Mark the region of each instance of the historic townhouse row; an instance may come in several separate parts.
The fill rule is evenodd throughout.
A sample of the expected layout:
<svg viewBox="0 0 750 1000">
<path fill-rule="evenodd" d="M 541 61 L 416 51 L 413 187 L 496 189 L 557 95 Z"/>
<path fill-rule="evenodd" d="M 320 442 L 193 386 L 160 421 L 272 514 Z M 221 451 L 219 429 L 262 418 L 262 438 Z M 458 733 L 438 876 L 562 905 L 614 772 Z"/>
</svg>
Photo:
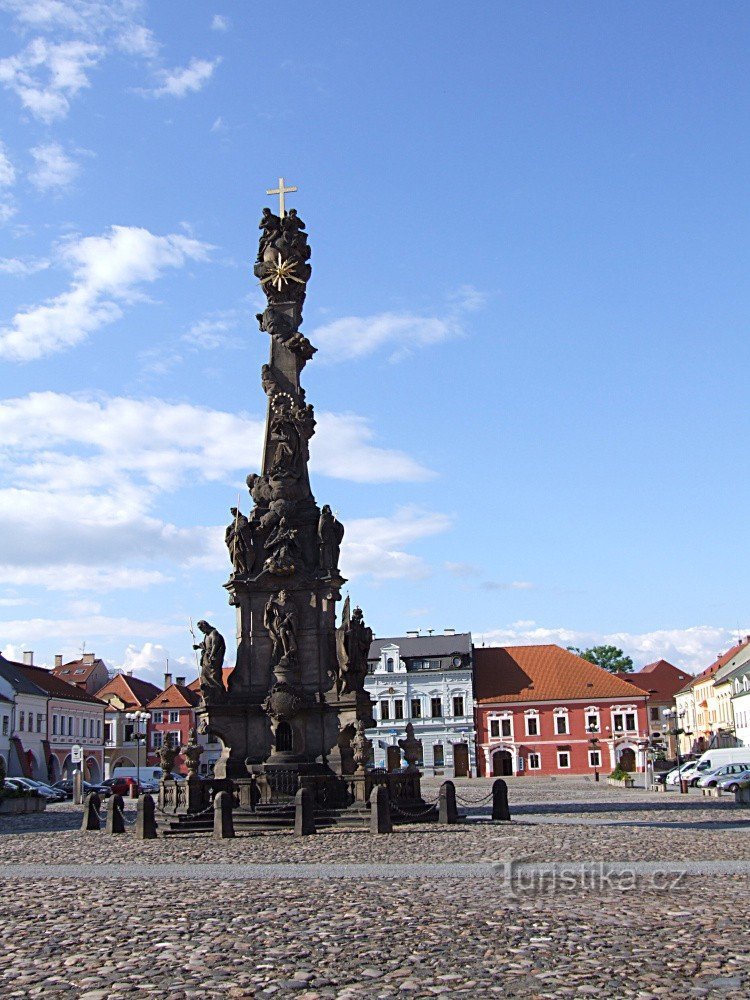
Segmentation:
<svg viewBox="0 0 750 1000">
<path fill-rule="evenodd" d="M 679 748 L 682 755 L 699 753 L 713 747 L 744 745 L 750 747 L 750 702 L 747 697 L 750 690 L 750 636 L 745 636 L 700 673 L 694 677 L 676 694 L 677 728 L 682 731 L 679 736 Z"/>
<path fill-rule="evenodd" d="M 75 745 L 83 749 L 84 771 L 87 780 L 94 782 L 101 781 L 103 774 L 104 705 L 83 687 L 70 683 L 60 677 L 60 671 L 68 668 L 70 678 L 92 673 L 100 663 L 93 656 L 64 665 L 60 656 L 54 672 L 33 664 L 33 652 L 24 652 L 24 661 L 20 663 L 0 657 L 0 752 L 9 775 L 23 776 L 47 782 L 54 782 L 73 774 L 72 751 Z"/>
</svg>

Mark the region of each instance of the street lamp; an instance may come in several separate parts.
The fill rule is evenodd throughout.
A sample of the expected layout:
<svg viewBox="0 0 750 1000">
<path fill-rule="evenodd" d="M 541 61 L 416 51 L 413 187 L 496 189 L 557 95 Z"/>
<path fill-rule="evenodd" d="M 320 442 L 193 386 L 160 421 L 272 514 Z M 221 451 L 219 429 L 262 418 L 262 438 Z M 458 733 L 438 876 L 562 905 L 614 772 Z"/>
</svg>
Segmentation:
<svg viewBox="0 0 750 1000">
<path fill-rule="evenodd" d="M 679 713 L 675 710 L 664 709 L 663 714 L 664 718 L 668 719 L 672 727 L 666 730 L 667 734 L 675 737 L 675 748 L 678 776 L 678 782 L 681 793 L 687 794 L 687 782 L 682 779 L 681 765 L 679 743 L 679 737 L 682 735 L 689 735 L 682 725 L 682 721 L 686 715 L 685 711 Z"/>
<path fill-rule="evenodd" d="M 127 712 L 124 717 L 133 724 L 132 739 L 136 740 L 137 748 L 137 784 L 138 790 L 140 793 L 140 745 L 141 741 L 145 742 L 147 738 L 146 725 L 150 717 L 149 713 L 143 711 Z"/>
<path fill-rule="evenodd" d="M 599 752 L 598 748 L 600 740 L 596 737 L 592 736 L 589 740 L 592 752 L 600 753 Z M 595 782 L 599 782 L 600 778 L 598 769 L 599 765 L 597 762 L 594 767 L 594 774 Z M 587 726 L 587 732 L 594 733 L 598 732 L 598 728 L 596 725 Z M 597 760 L 599 759 L 597 755 Z"/>
</svg>

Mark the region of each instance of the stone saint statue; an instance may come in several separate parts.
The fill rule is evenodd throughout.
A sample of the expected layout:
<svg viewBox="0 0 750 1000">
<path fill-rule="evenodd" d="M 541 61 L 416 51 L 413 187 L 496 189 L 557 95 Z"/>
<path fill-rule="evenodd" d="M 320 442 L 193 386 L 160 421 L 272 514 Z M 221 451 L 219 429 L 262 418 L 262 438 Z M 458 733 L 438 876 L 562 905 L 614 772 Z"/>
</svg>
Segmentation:
<svg viewBox="0 0 750 1000">
<path fill-rule="evenodd" d="M 299 430 L 293 417 L 286 406 L 281 406 L 271 415 L 270 424 L 271 439 L 273 443 L 273 450 L 271 460 L 271 474 L 277 476 L 286 476 L 299 479 L 302 453 Z"/>
<path fill-rule="evenodd" d="M 248 518 L 235 507 L 229 508 L 233 516 L 233 520 L 227 527 L 225 531 L 225 542 L 227 546 L 235 575 L 242 576 L 248 573 L 252 564 L 254 554 L 251 545 L 248 544 L 249 526 Z"/>
<path fill-rule="evenodd" d="M 273 213 L 270 208 L 264 208 L 258 228 L 263 231 L 259 242 L 258 262 L 262 260 L 266 249 L 273 244 L 273 242 L 281 233 L 281 219 Z"/>
<path fill-rule="evenodd" d="M 222 668 L 226 649 L 225 640 L 215 627 L 204 620 L 197 622 L 197 626 L 204 635 L 203 641 L 199 644 L 194 645 L 194 649 L 201 650 L 200 665 L 201 665 L 200 688 L 204 697 L 209 694 L 218 693 L 223 695 L 225 691 L 222 675 Z"/>
<path fill-rule="evenodd" d="M 357 606 L 350 614 L 350 600 L 347 596 L 343 609 L 341 626 L 336 630 L 337 646 L 337 657 L 339 664 L 338 688 L 341 694 L 351 693 L 362 690 L 367 673 L 367 664 L 370 647 L 373 640 L 373 631 L 364 623 L 362 610 Z"/>
<path fill-rule="evenodd" d="M 319 568 L 325 572 L 329 573 L 338 569 L 340 547 L 344 534 L 344 526 L 335 518 L 329 505 L 323 505 L 318 523 Z"/>
<path fill-rule="evenodd" d="M 272 595 L 267 603 L 264 614 L 264 625 L 267 629 L 272 642 L 272 654 L 275 665 L 291 665 L 296 661 L 297 651 L 297 640 L 296 636 L 298 621 L 297 611 L 292 598 L 286 591 L 282 590 L 278 595 Z"/>
<path fill-rule="evenodd" d="M 294 573 L 301 558 L 301 552 L 297 538 L 297 530 L 289 525 L 286 517 L 282 515 L 266 541 L 266 549 L 269 554 L 264 563 L 264 569 L 273 574 L 289 574 Z"/>
</svg>

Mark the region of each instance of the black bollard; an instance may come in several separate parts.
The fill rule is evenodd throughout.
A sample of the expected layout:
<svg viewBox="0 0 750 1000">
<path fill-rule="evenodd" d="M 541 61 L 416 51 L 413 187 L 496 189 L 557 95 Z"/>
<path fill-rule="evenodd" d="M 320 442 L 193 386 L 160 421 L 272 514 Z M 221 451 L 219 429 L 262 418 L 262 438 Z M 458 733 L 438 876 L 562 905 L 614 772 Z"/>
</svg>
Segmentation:
<svg viewBox="0 0 750 1000">
<path fill-rule="evenodd" d="M 370 805 L 370 829 L 373 834 L 384 834 L 392 832 L 392 826 L 388 788 L 383 785 L 378 785 L 373 789 L 369 799 Z"/>
<path fill-rule="evenodd" d="M 231 794 L 225 791 L 221 791 L 215 796 L 213 804 L 214 809 L 213 839 L 227 839 L 235 837 L 232 812 L 232 799 Z"/>
<path fill-rule="evenodd" d="M 146 793 L 138 799 L 135 828 L 133 833 L 137 839 L 155 839 L 157 836 L 157 830 L 155 816 L 155 803 L 152 795 Z"/>
<path fill-rule="evenodd" d="M 295 796 L 295 815 L 294 836 L 304 836 L 314 834 L 316 831 L 314 809 L 314 792 L 309 788 L 303 787 L 298 790 Z"/>
<path fill-rule="evenodd" d="M 458 815 L 455 786 L 452 781 L 446 781 L 441 784 L 439 792 L 439 814 L 438 821 L 442 824 L 455 824 L 458 820 Z"/>
<path fill-rule="evenodd" d="M 97 792 L 92 792 L 85 796 L 83 818 L 81 826 L 81 831 L 101 831 L 101 825 L 100 813 L 101 799 Z"/>
<path fill-rule="evenodd" d="M 502 821 L 511 821 L 511 816 L 508 803 L 507 784 L 503 779 L 496 779 L 493 784 L 492 789 L 493 798 L 492 819 Z"/>
<path fill-rule="evenodd" d="M 107 834 L 120 834 L 125 833 L 125 827 L 123 811 L 124 802 L 122 796 L 113 794 L 109 800 L 105 828 Z"/>
</svg>

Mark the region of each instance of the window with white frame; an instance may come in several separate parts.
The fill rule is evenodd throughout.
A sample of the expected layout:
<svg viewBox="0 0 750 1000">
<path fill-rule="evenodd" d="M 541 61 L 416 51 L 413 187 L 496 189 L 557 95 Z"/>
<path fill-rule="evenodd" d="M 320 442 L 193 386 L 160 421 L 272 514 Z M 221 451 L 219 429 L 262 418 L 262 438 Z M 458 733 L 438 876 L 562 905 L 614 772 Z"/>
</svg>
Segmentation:
<svg viewBox="0 0 750 1000">
<path fill-rule="evenodd" d="M 52 734 L 57 736 L 58 730 L 58 716 L 53 714 L 52 719 Z"/>
<path fill-rule="evenodd" d="M 160 731 L 154 731 L 151 735 L 151 741 L 152 749 L 157 750 L 162 748 L 163 742 L 164 734 Z"/>
<path fill-rule="evenodd" d="M 88 721 L 85 717 L 82 721 L 81 726 L 82 730 L 80 735 L 84 738 L 88 737 L 87 736 L 87 723 Z"/>
<path fill-rule="evenodd" d="M 526 733 L 527 736 L 539 736 L 539 715 L 535 713 L 525 715 Z"/>
<path fill-rule="evenodd" d="M 559 735 L 569 734 L 569 726 L 568 713 L 565 711 L 557 711 L 554 716 L 555 733 Z"/>
<path fill-rule="evenodd" d="M 589 767 L 597 768 L 601 766 L 601 752 L 598 750 L 589 750 Z"/>
<path fill-rule="evenodd" d="M 403 699 L 398 698 L 394 700 L 394 718 L 397 720 L 403 720 L 404 716 L 404 703 Z"/>
<path fill-rule="evenodd" d="M 500 721 L 497 719 L 491 719 L 490 722 L 490 738 L 499 738 L 500 734 Z"/>
<path fill-rule="evenodd" d="M 600 732 L 600 717 L 598 712 L 589 710 L 586 713 L 586 729 L 590 732 Z"/>
<path fill-rule="evenodd" d="M 6 736 L 9 735 L 9 716 L 5 715 L 2 718 L 2 735 Z"/>
<path fill-rule="evenodd" d="M 25 711 L 19 711 L 19 723 L 18 728 L 20 732 L 24 732 L 25 720 Z"/>
<path fill-rule="evenodd" d="M 463 696 L 453 696 L 453 715 L 456 717 L 463 717 L 465 713 L 464 712 L 464 700 Z"/>
<path fill-rule="evenodd" d="M 152 714 L 152 723 L 159 724 L 163 722 L 163 711 L 154 711 Z"/>
<path fill-rule="evenodd" d="M 570 752 L 563 750 L 557 750 L 557 765 L 559 769 L 570 769 Z"/>
<path fill-rule="evenodd" d="M 615 733 L 629 732 L 631 733 L 636 731 L 636 716 L 635 712 L 625 711 L 613 713 L 613 725 Z"/>
<path fill-rule="evenodd" d="M 175 711 L 170 711 L 169 714 L 169 720 L 168 720 L 170 724 L 179 723 L 180 715 L 179 710 Z"/>
<path fill-rule="evenodd" d="M 38 713 L 36 719 L 37 717 L 37 732 L 40 733 L 42 732 L 43 722 L 43 715 Z"/>
<path fill-rule="evenodd" d="M 415 698 L 411 700 L 411 717 L 415 719 L 421 719 L 421 699 Z"/>
<path fill-rule="evenodd" d="M 510 738 L 512 735 L 512 721 L 510 717 L 505 717 L 500 719 L 500 726 L 501 736 L 505 738 Z"/>
<path fill-rule="evenodd" d="M 442 718 L 443 716 L 442 698 L 438 697 L 431 697 L 431 716 L 434 718 Z"/>
<path fill-rule="evenodd" d="M 382 721 L 388 721 L 390 718 L 390 708 L 388 700 L 384 699 L 380 701 L 380 715 Z"/>
<path fill-rule="evenodd" d="M 541 755 L 538 753 L 532 752 L 528 754 L 528 766 L 529 770 L 537 770 L 541 769 Z"/>
</svg>

